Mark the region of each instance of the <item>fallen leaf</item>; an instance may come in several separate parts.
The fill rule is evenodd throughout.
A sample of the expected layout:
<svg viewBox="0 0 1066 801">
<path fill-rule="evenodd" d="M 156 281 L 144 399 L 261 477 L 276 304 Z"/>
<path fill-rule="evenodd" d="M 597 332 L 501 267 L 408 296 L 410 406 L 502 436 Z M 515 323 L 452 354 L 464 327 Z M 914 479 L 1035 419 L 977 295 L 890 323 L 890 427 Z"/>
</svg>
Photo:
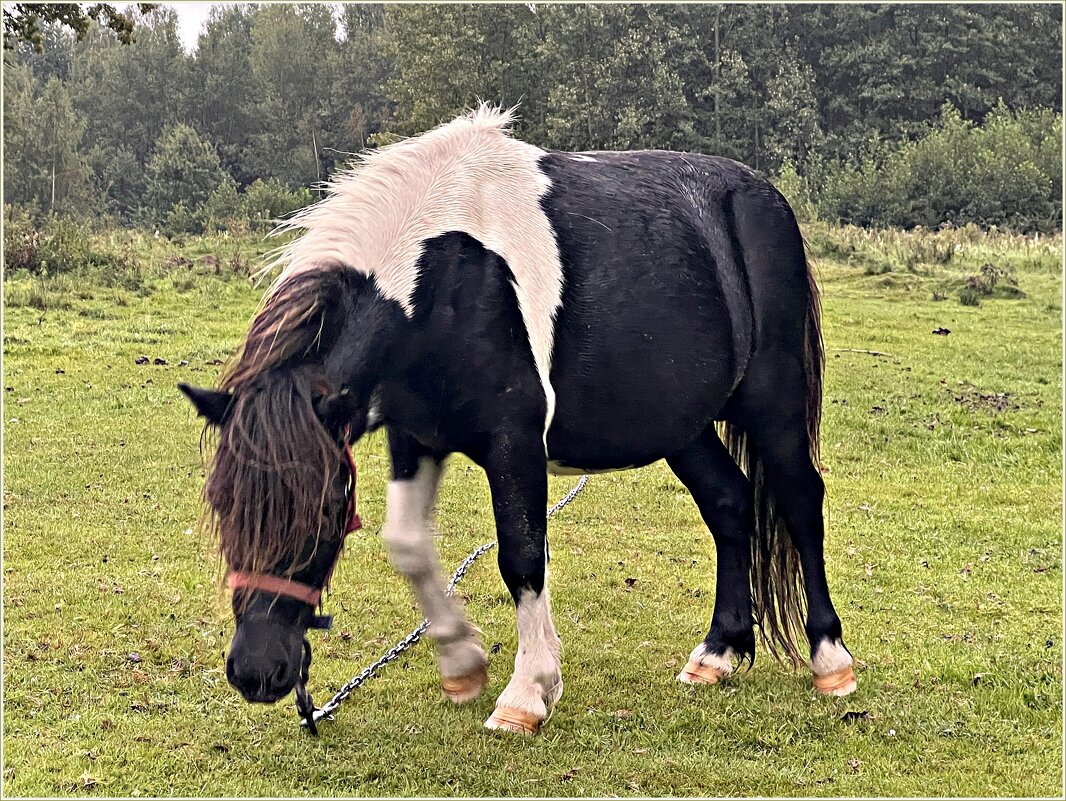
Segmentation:
<svg viewBox="0 0 1066 801">
<path fill-rule="evenodd" d="M 939 327 L 932 331 L 933 334 L 943 336 L 949 335 L 951 333 L 950 329 Z"/>
<path fill-rule="evenodd" d="M 847 723 L 853 722 L 857 720 L 862 720 L 864 721 L 869 719 L 870 715 L 868 711 L 846 711 L 840 718 L 841 721 Z"/>
<path fill-rule="evenodd" d="M 141 663 L 143 660 L 139 653 L 135 652 L 130 652 L 127 656 L 127 660 L 132 663 Z"/>
<path fill-rule="evenodd" d="M 160 357 L 157 357 L 153 360 L 153 364 L 158 365 L 166 365 L 168 364 L 167 360 Z"/>
<path fill-rule="evenodd" d="M 147 355 L 139 355 L 135 360 L 135 364 L 140 365 L 147 364 L 150 360 Z"/>
</svg>

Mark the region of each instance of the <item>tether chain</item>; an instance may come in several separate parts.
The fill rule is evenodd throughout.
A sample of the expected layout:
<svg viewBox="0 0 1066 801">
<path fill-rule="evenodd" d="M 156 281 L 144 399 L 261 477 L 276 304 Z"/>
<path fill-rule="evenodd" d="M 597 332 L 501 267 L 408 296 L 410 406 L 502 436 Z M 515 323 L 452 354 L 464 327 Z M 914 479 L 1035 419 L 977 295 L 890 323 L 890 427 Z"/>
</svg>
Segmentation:
<svg viewBox="0 0 1066 801">
<path fill-rule="evenodd" d="M 311 716 L 312 724 L 316 724 L 322 720 L 334 720 L 334 713 L 353 691 L 372 678 L 385 666 L 393 661 L 420 641 L 430 624 L 429 619 L 423 619 L 420 625 L 392 647 L 380 658 L 365 668 L 350 680 L 327 702 L 320 708 L 316 708 Z M 455 588 L 478 559 L 497 544 L 494 540 L 482 545 L 469 554 L 453 573 L 445 590 L 447 596 L 453 595 Z M 547 511 L 546 518 L 550 519 L 574 500 L 584 488 L 588 480 L 588 475 L 582 475 L 574 487 L 561 499 Z M 301 718 L 301 726 L 307 727 L 309 721 L 305 718 Z"/>
</svg>

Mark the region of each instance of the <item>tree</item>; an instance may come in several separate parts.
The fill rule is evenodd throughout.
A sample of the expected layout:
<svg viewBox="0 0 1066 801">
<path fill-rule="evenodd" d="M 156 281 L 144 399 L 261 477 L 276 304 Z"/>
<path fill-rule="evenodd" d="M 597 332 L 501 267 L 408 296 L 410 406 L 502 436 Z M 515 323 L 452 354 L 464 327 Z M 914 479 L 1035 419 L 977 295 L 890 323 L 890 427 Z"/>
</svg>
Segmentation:
<svg viewBox="0 0 1066 801">
<path fill-rule="evenodd" d="M 90 191 L 88 166 L 79 149 L 86 127 L 84 119 L 76 112 L 65 84 L 54 77 L 37 93 L 31 74 L 26 67 L 11 67 L 5 70 L 4 83 L 5 124 L 4 129 L 5 151 L 4 167 L 5 201 L 34 205 L 39 211 L 51 213 L 61 211 L 84 213 L 89 212 L 88 204 Z"/>
<path fill-rule="evenodd" d="M 170 215 L 180 208 L 194 215 L 214 192 L 224 183 L 232 183 L 232 179 L 224 169 L 213 146 L 202 139 L 192 127 L 180 124 L 167 130 L 159 139 L 145 169 L 145 206 L 149 220 L 157 224 L 164 223 Z"/>
<path fill-rule="evenodd" d="M 50 23 L 57 23 L 74 31 L 79 42 L 84 38 L 93 21 L 101 21 L 105 27 L 115 32 L 121 43 L 128 44 L 134 41 L 134 20 L 132 16 L 118 11 L 114 6 L 106 3 L 80 4 L 74 3 L 12 3 L 3 7 L 4 50 L 15 49 L 22 43 L 30 44 L 37 53 L 44 52 L 45 32 L 43 27 Z M 136 6 L 142 14 L 154 9 L 158 3 L 141 3 Z"/>
<path fill-rule="evenodd" d="M 768 84 L 766 149 L 772 165 L 776 167 L 786 161 L 802 165 L 810 151 L 818 149 L 825 140 L 820 125 L 816 97 L 814 73 L 810 66 L 800 61 L 794 48 L 788 46 L 779 61 L 777 72 Z"/>
<path fill-rule="evenodd" d="M 336 25 L 331 7 L 319 4 L 265 5 L 256 12 L 252 26 L 250 59 L 254 97 L 253 111 L 257 124 L 244 155 L 244 167 L 253 175 L 277 177 L 292 188 L 306 185 L 326 178 L 331 161 L 322 148 L 339 141 L 343 117 L 330 104 L 335 75 L 339 65 L 339 45 L 335 38 Z"/>
</svg>

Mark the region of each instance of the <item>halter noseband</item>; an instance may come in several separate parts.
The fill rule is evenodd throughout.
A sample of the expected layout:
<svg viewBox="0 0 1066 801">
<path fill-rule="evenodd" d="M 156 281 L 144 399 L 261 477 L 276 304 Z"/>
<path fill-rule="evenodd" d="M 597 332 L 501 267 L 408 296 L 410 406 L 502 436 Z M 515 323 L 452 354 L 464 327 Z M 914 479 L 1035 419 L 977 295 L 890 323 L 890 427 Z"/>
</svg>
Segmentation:
<svg viewBox="0 0 1066 801">
<path fill-rule="evenodd" d="M 293 580 L 264 573 L 257 573 L 242 571 L 230 571 L 227 577 L 227 583 L 231 590 L 243 589 L 265 592 L 294 599 L 306 604 L 313 608 L 319 605 L 324 586 L 328 586 L 330 579 L 342 552 L 345 538 L 362 527 L 362 522 L 357 510 L 357 498 L 356 487 L 357 469 L 346 434 L 344 448 L 344 454 L 350 470 L 352 484 L 347 506 L 346 521 L 340 544 L 322 586 L 317 587 Z M 311 628 L 329 628 L 332 618 L 328 616 L 317 616 L 312 619 Z"/>
</svg>

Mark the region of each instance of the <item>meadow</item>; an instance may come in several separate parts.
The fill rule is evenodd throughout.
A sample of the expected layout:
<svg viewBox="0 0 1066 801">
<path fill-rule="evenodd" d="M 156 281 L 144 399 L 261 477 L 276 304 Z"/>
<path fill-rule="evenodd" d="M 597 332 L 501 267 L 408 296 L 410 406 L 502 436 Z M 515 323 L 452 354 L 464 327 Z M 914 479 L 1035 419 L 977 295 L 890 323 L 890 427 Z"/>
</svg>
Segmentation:
<svg viewBox="0 0 1066 801">
<path fill-rule="evenodd" d="M 539 738 L 500 738 L 480 728 L 511 672 L 516 643 L 513 607 L 490 555 L 474 567 L 459 590 L 491 650 L 488 692 L 463 708 L 442 700 L 431 650 L 423 643 L 355 694 L 315 740 L 300 732 L 290 699 L 273 707 L 247 706 L 226 683 L 222 664 L 232 624 L 212 546 L 195 526 L 203 475 L 199 423 L 175 383 L 211 384 L 238 343 L 261 295 L 247 274 L 267 245 L 259 241 L 195 236 L 179 242 L 133 233 L 112 233 L 97 244 L 114 255 L 76 273 L 8 274 L 4 283 L 3 791 L 5 796 L 365 796 L 736 796 L 1052 796 L 1062 792 L 1062 240 L 976 232 L 875 232 L 811 224 L 805 231 L 822 285 L 827 362 L 822 449 L 828 488 L 827 570 L 848 643 L 857 660 L 858 693 L 840 700 L 815 695 L 807 672 L 792 672 L 761 651 L 754 668 L 717 687 L 680 686 L 673 678 L 711 619 L 715 563 L 714 547 L 692 501 L 664 464 L 592 478 L 586 491 L 551 524 L 553 607 L 564 646 L 565 694 Z M 312 690 L 320 701 L 419 622 L 411 592 L 388 565 L 380 537 L 388 462 L 380 433 L 357 444 L 364 530 L 350 539 L 326 606 L 337 617 L 333 631 L 313 634 Z M 439 506 L 439 546 L 446 569 L 493 535 L 485 476 L 465 459 L 451 459 Z M 564 494 L 574 479 L 551 478 L 550 498 Z"/>
</svg>

